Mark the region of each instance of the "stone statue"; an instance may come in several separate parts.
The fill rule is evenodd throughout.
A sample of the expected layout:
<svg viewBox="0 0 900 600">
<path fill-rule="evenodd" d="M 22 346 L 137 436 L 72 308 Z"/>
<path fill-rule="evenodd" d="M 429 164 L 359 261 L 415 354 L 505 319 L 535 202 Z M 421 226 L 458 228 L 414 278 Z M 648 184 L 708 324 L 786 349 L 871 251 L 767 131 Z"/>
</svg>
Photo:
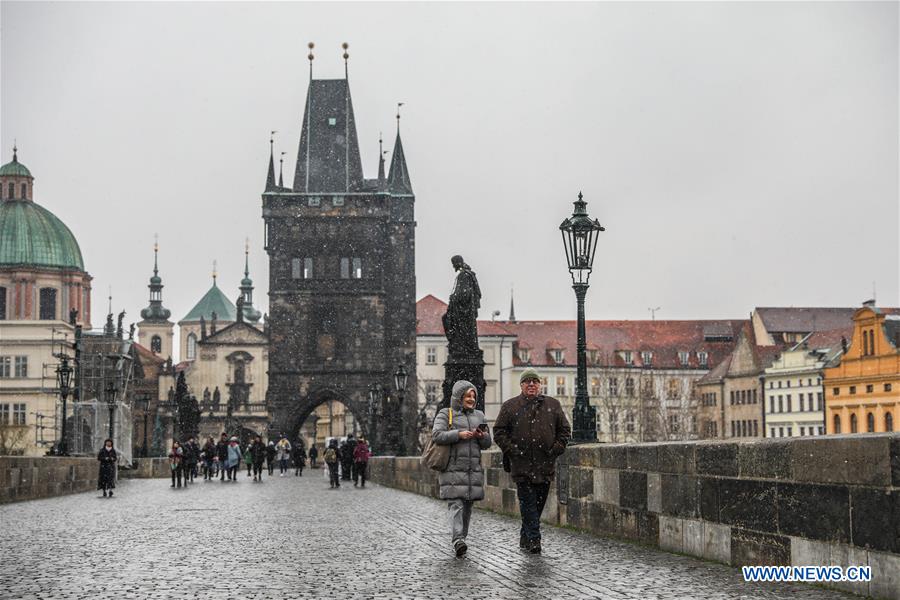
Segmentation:
<svg viewBox="0 0 900 600">
<path fill-rule="evenodd" d="M 104 328 L 104 335 L 113 335 L 115 332 L 115 326 L 113 322 L 113 314 L 108 312 L 106 324 Z"/>
<path fill-rule="evenodd" d="M 453 289 L 450 295 L 448 308 L 442 319 L 443 324 L 449 347 L 450 356 L 472 356 L 479 353 L 476 323 L 481 296 L 480 288 L 475 274 L 464 261 L 462 256 L 457 255 L 452 257 L 451 262 L 457 274 Z"/>
<path fill-rule="evenodd" d="M 71 308 L 69 312 L 69 323 L 74 326 L 76 323 L 78 314 L 78 310 L 74 308 Z"/>
<path fill-rule="evenodd" d="M 213 393 L 213 406 L 215 410 L 219 409 L 221 401 L 221 394 L 218 386 L 216 386 Z"/>
<path fill-rule="evenodd" d="M 244 299 L 242 293 L 238 298 L 236 302 L 236 313 L 237 311 L 236 318 L 237 322 L 243 322 L 244 316 Z"/>
<path fill-rule="evenodd" d="M 131 323 L 129 327 L 129 340 L 133 340 L 136 327 L 135 323 Z"/>
<path fill-rule="evenodd" d="M 217 328 L 217 314 L 214 310 L 211 314 L 210 333 L 210 335 L 215 335 Z"/>
<path fill-rule="evenodd" d="M 123 309 L 118 315 L 117 319 L 117 323 L 116 334 L 119 339 L 123 339 L 123 321 L 126 313 Z"/>
</svg>

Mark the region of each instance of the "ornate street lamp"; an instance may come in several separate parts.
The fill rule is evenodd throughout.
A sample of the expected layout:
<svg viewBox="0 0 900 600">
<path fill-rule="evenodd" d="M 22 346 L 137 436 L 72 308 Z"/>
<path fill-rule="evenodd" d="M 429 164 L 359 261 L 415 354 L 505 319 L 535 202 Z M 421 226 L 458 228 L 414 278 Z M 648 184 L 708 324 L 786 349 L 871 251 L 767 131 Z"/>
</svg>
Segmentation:
<svg viewBox="0 0 900 600">
<path fill-rule="evenodd" d="M 71 389 L 71 379 L 73 370 L 68 363 L 68 357 L 65 355 L 60 355 L 61 360 L 60 365 L 56 368 L 57 381 L 62 401 L 62 417 L 61 440 L 58 445 L 58 454 L 64 456 L 68 456 L 67 439 L 67 398 Z"/>
<path fill-rule="evenodd" d="M 115 381 L 110 379 L 106 383 L 106 397 L 109 413 L 109 422 L 108 435 L 109 439 L 114 439 L 114 422 L 116 385 Z"/>
<path fill-rule="evenodd" d="M 586 373 L 586 344 L 584 304 L 596 248 L 599 232 L 605 231 L 598 221 L 589 217 L 586 210 L 586 204 L 580 191 L 577 199 L 574 203 L 575 209 L 572 216 L 563 221 L 559 228 L 562 234 L 569 271 L 571 275 L 577 300 L 577 367 L 575 405 L 573 411 L 573 441 L 580 442 L 596 441 L 596 409 L 590 405 L 587 392 Z"/>
<path fill-rule="evenodd" d="M 408 374 L 401 363 L 394 375 L 394 384 L 398 399 L 397 413 L 394 417 L 394 439 L 396 451 L 398 456 L 405 456 L 405 444 L 402 430 L 403 418 L 403 403 L 408 380 Z"/>
<path fill-rule="evenodd" d="M 380 387 L 374 383 L 368 387 L 368 400 L 367 411 L 369 422 L 369 429 L 368 433 L 369 439 L 369 447 L 371 448 L 375 447 L 377 437 L 376 432 L 376 418 L 378 415 L 378 409 L 379 397 L 381 392 Z"/>
</svg>

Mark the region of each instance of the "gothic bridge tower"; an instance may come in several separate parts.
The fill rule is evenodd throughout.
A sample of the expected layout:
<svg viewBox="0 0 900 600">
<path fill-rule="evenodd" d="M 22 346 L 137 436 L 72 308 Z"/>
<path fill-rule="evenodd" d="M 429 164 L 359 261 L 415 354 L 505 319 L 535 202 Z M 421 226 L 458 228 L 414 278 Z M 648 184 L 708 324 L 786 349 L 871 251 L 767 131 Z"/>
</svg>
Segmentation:
<svg viewBox="0 0 900 600">
<path fill-rule="evenodd" d="M 316 406 L 333 399 L 344 403 L 361 428 L 371 439 L 370 423 L 391 423 L 401 428 L 408 448 L 412 440 L 416 412 L 415 345 L 415 241 L 414 196 L 398 130 L 387 177 L 380 152 L 378 178 L 364 179 L 348 78 L 338 79 L 313 79 L 310 61 L 310 79 L 303 118 L 293 185 L 288 188 L 276 181 L 272 150 L 261 210 L 265 224 L 265 249 L 269 256 L 269 386 L 267 392 L 272 434 L 295 435 Z M 391 391 L 385 415 L 371 416 L 368 395 L 373 383 Z M 392 375 L 402 362 L 410 376 L 402 409 L 397 408 Z M 392 451 L 379 439 L 377 453 Z"/>
</svg>

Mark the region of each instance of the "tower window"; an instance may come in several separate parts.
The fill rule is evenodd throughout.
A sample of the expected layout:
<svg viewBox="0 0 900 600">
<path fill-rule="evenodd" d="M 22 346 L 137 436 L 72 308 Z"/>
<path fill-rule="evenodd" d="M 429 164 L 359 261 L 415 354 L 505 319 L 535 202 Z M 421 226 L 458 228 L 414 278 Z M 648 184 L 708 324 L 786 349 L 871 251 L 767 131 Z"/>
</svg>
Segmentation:
<svg viewBox="0 0 900 600">
<path fill-rule="evenodd" d="M 24 199 L 27 197 L 27 184 L 22 182 L 21 187 L 21 198 Z"/>
<path fill-rule="evenodd" d="M 155 353 L 161 353 L 161 337 L 158 335 L 154 335 L 151 339 L 151 351 Z"/>
<path fill-rule="evenodd" d="M 196 353 L 197 337 L 192 331 L 187 338 L 187 360 L 194 360 L 196 357 Z"/>
<path fill-rule="evenodd" d="M 42 320 L 52 320 L 56 318 L 56 308 L 57 290 L 54 288 L 42 288 L 40 291 L 40 298 L 39 318 Z"/>
<path fill-rule="evenodd" d="M 313 279 L 313 258 L 304 258 L 303 269 L 303 279 Z"/>
<path fill-rule="evenodd" d="M 348 279 L 350 276 L 350 258 L 340 258 L 340 275 L 341 279 Z"/>
<path fill-rule="evenodd" d="M 331 126 L 336 126 L 337 123 L 337 119 L 333 117 L 329 117 L 331 118 L 328 118 L 328 125 Z"/>
<path fill-rule="evenodd" d="M 7 291 L 6 287 L 0 287 L 0 320 L 6 320 L 7 296 Z"/>
<path fill-rule="evenodd" d="M 361 258 L 352 258 L 352 277 L 355 279 L 362 279 L 362 273 Z"/>
<path fill-rule="evenodd" d="M 11 200 L 14 199 L 14 184 L 15 183 L 11 182 L 8 185 L 8 193 L 7 198 Z"/>
</svg>

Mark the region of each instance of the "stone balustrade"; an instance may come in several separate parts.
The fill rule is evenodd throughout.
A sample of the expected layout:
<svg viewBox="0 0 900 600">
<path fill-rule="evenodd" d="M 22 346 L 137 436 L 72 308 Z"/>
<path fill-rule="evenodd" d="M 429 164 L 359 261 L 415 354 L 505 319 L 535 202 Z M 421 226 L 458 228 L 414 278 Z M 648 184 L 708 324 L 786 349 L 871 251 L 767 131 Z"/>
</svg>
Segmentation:
<svg viewBox="0 0 900 600">
<path fill-rule="evenodd" d="M 95 457 L 38 457 L 0 456 L 0 504 L 24 500 L 29 500 L 95 490 L 97 489 L 99 466 Z"/>
<path fill-rule="evenodd" d="M 570 447 L 559 460 L 557 474 L 542 520 L 555 525 L 565 525 L 604 536 L 621 538 L 732 565 L 810 565 L 871 566 L 872 582 L 834 584 L 838 588 L 859 594 L 900 600 L 900 433 L 735 441 L 716 441 L 633 444 L 590 444 Z M 370 463 L 371 479 L 381 484 L 437 498 L 437 475 L 421 465 L 417 457 L 376 457 Z M 503 513 L 518 514 L 515 485 L 503 470 L 499 451 L 484 453 L 486 497 L 478 506 Z"/>
</svg>

